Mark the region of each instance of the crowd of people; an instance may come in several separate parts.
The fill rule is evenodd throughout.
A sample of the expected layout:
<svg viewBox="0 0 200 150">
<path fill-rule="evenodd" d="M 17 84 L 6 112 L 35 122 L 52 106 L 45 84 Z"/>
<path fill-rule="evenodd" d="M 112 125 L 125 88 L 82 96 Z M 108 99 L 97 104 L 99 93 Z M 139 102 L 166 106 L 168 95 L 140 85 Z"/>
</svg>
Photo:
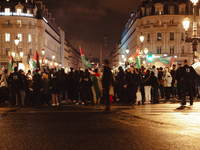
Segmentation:
<svg viewBox="0 0 200 150">
<path fill-rule="evenodd" d="M 101 103 L 106 103 L 106 111 L 110 111 L 110 104 L 118 99 L 119 99 L 118 104 L 123 105 L 131 105 L 133 108 L 135 104 L 141 105 L 139 104 L 159 103 L 159 99 L 164 99 L 164 102 L 170 101 L 171 97 L 176 98 L 181 101 L 182 106 L 186 105 L 186 94 L 190 95 L 190 105 L 193 105 L 193 99 L 200 95 L 200 78 L 192 67 L 187 65 L 187 60 L 183 61 L 184 65 L 178 64 L 177 69 L 175 64 L 172 68 L 156 68 L 156 66 L 152 66 L 151 68 L 134 68 L 132 65 L 124 70 L 121 66 L 118 68 L 118 72 L 113 73 L 109 67 L 109 61 L 105 59 L 103 72 L 101 72 L 97 69 L 93 70 L 87 69 L 84 71 L 71 69 L 70 73 L 65 73 L 64 69 L 60 69 L 59 71 L 55 71 L 55 69 L 43 70 L 41 73 L 37 68 L 33 73 L 29 70 L 26 75 L 23 70 L 19 70 L 16 66 L 13 72 L 9 74 L 6 68 L 1 75 L 0 82 L 1 86 L 0 91 L 0 102 L 3 103 L 8 100 L 10 106 L 16 106 L 14 105 L 24 106 L 26 105 L 59 106 L 63 99 L 66 104 L 71 103 L 75 99 L 77 105 L 81 104 L 86 105 L 90 104 L 93 105 L 98 105 Z M 139 99 L 138 93 L 142 95 Z"/>
</svg>

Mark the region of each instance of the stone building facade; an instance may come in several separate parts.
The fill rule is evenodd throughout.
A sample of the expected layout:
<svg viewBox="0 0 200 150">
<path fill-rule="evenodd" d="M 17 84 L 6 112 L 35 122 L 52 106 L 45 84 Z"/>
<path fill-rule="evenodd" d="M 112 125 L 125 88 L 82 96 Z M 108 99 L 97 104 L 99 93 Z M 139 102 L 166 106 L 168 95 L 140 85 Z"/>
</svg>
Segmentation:
<svg viewBox="0 0 200 150">
<path fill-rule="evenodd" d="M 42 51 L 44 48 L 45 52 L 44 57 L 46 61 L 43 61 L 43 63 L 47 63 L 50 67 L 52 63 L 52 56 L 55 56 L 54 62 L 59 66 L 66 67 L 64 68 L 70 67 L 74 67 L 75 63 L 71 63 L 72 60 L 64 56 L 69 52 L 65 51 L 66 45 L 65 33 L 63 30 L 56 26 L 55 22 L 55 18 L 52 18 L 50 13 L 42 1 L 26 0 L 1 0 L 0 3 L 0 60 L 1 66 L 8 67 L 9 59 L 12 52 L 17 52 L 17 47 L 15 44 L 14 40 L 17 36 L 20 41 L 18 45 L 18 50 L 24 53 L 22 60 L 22 65 L 26 71 L 32 68 L 30 66 L 27 62 L 27 57 L 29 53 L 32 60 L 37 50 L 41 60 L 43 58 Z M 70 52 L 72 53 L 77 52 L 77 49 L 71 48 Z M 75 60 L 80 59 L 80 54 L 74 56 Z M 68 66 L 68 64 L 72 64 L 72 66 Z M 69 44 L 68 47 L 69 50 Z"/>
</svg>

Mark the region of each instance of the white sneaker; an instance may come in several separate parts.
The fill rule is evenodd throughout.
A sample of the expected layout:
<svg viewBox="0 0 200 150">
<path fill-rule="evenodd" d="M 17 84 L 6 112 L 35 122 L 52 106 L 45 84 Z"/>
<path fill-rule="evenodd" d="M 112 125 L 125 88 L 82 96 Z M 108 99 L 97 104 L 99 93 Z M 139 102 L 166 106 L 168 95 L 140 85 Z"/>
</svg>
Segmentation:
<svg viewBox="0 0 200 150">
<path fill-rule="evenodd" d="M 75 105 L 79 105 L 78 101 Z"/>
<path fill-rule="evenodd" d="M 57 106 L 59 106 L 59 103 L 57 103 Z"/>
<path fill-rule="evenodd" d="M 50 105 L 52 106 L 56 106 L 54 102 L 53 104 Z"/>
<path fill-rule="evenodd" d="M 82 105 L 84 105 L 84 102 L 82 102 Z"/>
</svg>

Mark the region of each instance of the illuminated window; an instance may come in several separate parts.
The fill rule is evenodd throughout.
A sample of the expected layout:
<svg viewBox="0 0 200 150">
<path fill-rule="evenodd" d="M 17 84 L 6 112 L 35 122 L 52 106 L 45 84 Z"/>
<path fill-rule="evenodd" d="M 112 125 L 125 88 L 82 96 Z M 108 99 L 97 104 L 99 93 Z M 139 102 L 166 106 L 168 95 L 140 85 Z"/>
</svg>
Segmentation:
<svg viewBox="0 0 200 150">
<path fill-rule="evenodd" d="M 19 41 L 22 42 L 22 34 L 18 34 Z"/>
<path fill-rule="evenodd" d="M 5 33 L 5 40 L 6 42 L 10 42 L 10 33 Z"/>
<path fill-rule="evenodd" d="M 21 20 L 17 20 L 17 26 L 21 27 L 22 23 L 21 24 Z"/>
<path fill-rule="evenodd" d="M 5 8 L 5 15 L 10 15 L 10 8 Z"/>
<path fill-rule="evenodd" d="M 162 12 L 161 10 L 161 7 L 157 7 L 157 12 L 160 16 Z"/>
<path fill-rule="evenodd" d="M 45 46 L 47 46 L 47 39 L 45 39 Z"/>
<path fill-rule="evenodd" d="M 26 3 L 28 3 L 28 0 L 26 0 Z"/>
<path fill-rule="evenodd" d="M 6 48 L 6 56 L 10 56 L 10 48 Z"/>
<path fill-rule="evenodd" d="M 27 10 L 27 14 L 30 14 L 31 13 L 30 10 Z"/>
<path fill-rule="evenodd" d="M 161 33 L 157 33 L 157 41 L 161 41 Z"/>
<path fill-rule="evenodd" d="M 36 37 L 36 45 L 37 43 L 37 35 Z"/>
<path fill-rule="evenodd" d="M 29 33 L 28 37 L 28 41 L 29 43 L 32 42 L 32 37 Z"/>
<path fill-rule="evenodd" d="M 22 12 L 22 10 L 21 9 L 17 9 L 17 14 L 19 14 L 19 16 Z"/>
<path fill-rule="evenodd" d="M 10 25 L 10 20 L 6 20 L 5 23 L 6 25 Z"/>
</svg>

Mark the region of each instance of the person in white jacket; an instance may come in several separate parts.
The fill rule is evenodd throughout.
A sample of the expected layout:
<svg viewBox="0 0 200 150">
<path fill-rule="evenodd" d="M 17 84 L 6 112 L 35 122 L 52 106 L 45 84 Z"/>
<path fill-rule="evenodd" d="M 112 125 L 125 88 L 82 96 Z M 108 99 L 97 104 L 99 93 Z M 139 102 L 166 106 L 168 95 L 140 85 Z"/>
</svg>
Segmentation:
<svg viewBox="0 0 200 150">
<path fill-rule="evenodd" d="M 170 73 L 169 72 L 168 68 L 165 68 L 164 73 L 164 86 L 166 98 L 164 102 L 171 100 L 170 99 L 170 91 L 171 87 L 172 77 Z"/>
</svg>

